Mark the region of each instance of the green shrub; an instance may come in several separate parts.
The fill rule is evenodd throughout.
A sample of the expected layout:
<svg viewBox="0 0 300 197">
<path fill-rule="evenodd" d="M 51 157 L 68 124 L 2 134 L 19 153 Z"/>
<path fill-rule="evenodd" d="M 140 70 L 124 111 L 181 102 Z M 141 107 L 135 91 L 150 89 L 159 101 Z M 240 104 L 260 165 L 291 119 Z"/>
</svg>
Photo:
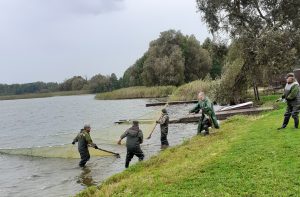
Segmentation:
<svg viewBox="0 0 300 197">
<path fill-rule="evenodd" d="M 247 92 L 248 88 L 236 83 L 236 78 L 240 75 L 242 66 L 243 66 L 244 62 L 242 59 L 236 59 L 231 63 L 227 63 L 223 69 L 223 73 L 220 80 L 219 85 L 216 90 L 216 101 L 221 104 L 232 104 L 239 103 L 245 101 L 245 100 L 247 96 Z"/>
<path fill-rule="evenodd" d="M 171 101 L 182 101 L 193 100 L 197 99 L 197 96 L 200 91 L 202 91 L 213 101 L 215 101 L 216 97 L 216 92 L 218 88 L 220 81 L 218 80 L 213 80 L 209 77 L 207 77 L 203 80 L 199 80 L 191 82 L 181 86 L 174 91 L 170 98 Z"/>
<path fill-rule="evenodd" d="M 150 87 L 140 86 L 136 86 L 134 87 L 124 88 L 110 92 L 103 93 L 97 94 L 95 98 L 101 100 L 120 99 L 125 99 L 144 98 L 153 98 L 166 97 L 170 95 L 177 88 L 174 86 L 158 86 Z"/>
</svg>

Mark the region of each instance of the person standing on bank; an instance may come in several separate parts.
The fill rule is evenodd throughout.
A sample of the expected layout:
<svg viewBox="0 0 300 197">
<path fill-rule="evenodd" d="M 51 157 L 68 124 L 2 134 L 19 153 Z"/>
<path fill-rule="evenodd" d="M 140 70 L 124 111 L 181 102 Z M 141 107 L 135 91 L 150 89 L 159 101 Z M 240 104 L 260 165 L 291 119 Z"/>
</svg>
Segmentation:
<svg viewBox="0 0 300 197">
<path fill-rule="evenodd" d="M 133 123 L 132 127 L 126 130 L 120 137 L 118 144 L 121 145 L 121 141 L 126 137 L 127 138 L 126 141 L 127 152 L 125 164 L 125 168 L 128 168 L 131 160 L 134 156 L 136 156 L 140 159 L 138 160 L 141 161 L 144 159 L 144 154 L 140 146 L 143 142 L 143 133 L 139 128 L 139 122 L 137 121 L 133 121 Z"/>
<path fill-rule="evenodd" d="M 78 150 L 80 154 L 81 160 L 79 163 L 79 164 L 80 167 L 84 167 L 87 162 L 90 158 L 89 149 L 88 151 L 88 146 L 90 146 L 96 149 L 98 149 L 97 145 L 93 143 L 92 138 L 91 140 L 90 133 L 91 129 L 90 125 L 86 124 L 83 129 L 81 129 L 80 133 L 75 137 L 72 143 L 74 146 L 77 141 L 78 143 Z"/>
<path fill-rule="evenodd" d="M 200 110 L 202 110 L 202 114 L 199 120 L 197 131 L 197 134 L 201 134 L 202 131 L 204 131 L 203 133 L 204 135 L 208 135 L 209 133 L 209 126 L 210 128 L 213 124 L 214 126 L 214 127 L 218 129 L 220 128 L 218 123 L 217 118 L 214 111 L 213 105 L 210 101 L 208 97 L 206 97 L 204 92 L 199 92 L 198 96 L 198 100 L 199 100 L 197 104 L 193 109 L 188 112 L 191 113 L 199 113 Z"/>
<path fill-rule="evenodd" d="M 294 128 L 298 128 L 299 124 L 299 118 L 300 102 L 300 98 L 299 83 L 297 82 L 293 73 L 288 73 L 286 77 L 286 85 L 284 89 L 284 94 L 283 94 L 281 99 L 285 99 L 287 103 L 287 107 L 284 116 L 283 124 L 282 125 L 278 130 L 285 129 L 289 122 L 291 115 L 294 120 Z"/>
<path fill-rule="evenodd" d="M 161 134 L 161 149 L 164 149 L 168 147 L 169 145 L 167 138 L 168 132 L 169 117 L 166 109 L 162 109 L 162 115 L 160 119 L 161 120 L 156 121 L 156 123 L 160 124 Z"/>
</svg>

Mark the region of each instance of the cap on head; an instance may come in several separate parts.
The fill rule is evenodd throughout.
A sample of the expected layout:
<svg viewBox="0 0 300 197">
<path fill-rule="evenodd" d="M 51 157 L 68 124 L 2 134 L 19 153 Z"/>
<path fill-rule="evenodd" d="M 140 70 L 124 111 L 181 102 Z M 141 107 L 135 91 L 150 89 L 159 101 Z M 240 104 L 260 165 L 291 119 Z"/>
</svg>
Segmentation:
<svg viewBox="0 0 300 197">
<path fill-rule="evenodd" d="M 286 76 L 286 78 L 293 77 L 295 77 L 294 73 L 288 73 Z"/>
<path fill-rule="evenodd" d="M 84 127 L 84 129 L 91 128 L 90 125 L 91 124 L 85 124 Z"/>
<path fill-rule="evenodd" d="M 139 122 L 135 120 L 132 122 L 134 126 L 138 126 L 139 124 Z"/>
<path fill-rule="evenodd" d="M 163 113 L 167 113 L 167 111 L 164 107 L 162 110 Z"/>
</svg>

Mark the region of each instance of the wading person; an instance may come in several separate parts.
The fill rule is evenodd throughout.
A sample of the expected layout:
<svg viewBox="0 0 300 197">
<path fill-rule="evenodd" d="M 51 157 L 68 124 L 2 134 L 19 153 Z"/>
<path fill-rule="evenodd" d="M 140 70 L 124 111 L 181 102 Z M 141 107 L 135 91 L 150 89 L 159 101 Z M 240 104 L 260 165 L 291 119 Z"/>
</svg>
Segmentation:
<svg viewBox="0 0 300 197">
<path fill-rule="evenodd" d="M 294 120 L 294 128 L 298 128 L 299 124 L 299 120 L 300 100 L 300 96 L 299 85 L 295 78 L 293 73 L 289 73 L 286 77 L 286 85 L 284 89 L 284 94 L 282 95 L 282 99 L 285 99 L 287 103 L 287 107 L 284 116 L 283 124 L 282 125 L 278 130 L 284 129 L 288 125 L 291 115 Z"/>
<path fill-rule="evenodd" d="M 132 127 L 126 130 L 121 136 L 118 142 L 119 145 L 121 145 L 121 141 L 126 137 L 127 138 L 126 141 L 127 152 L 125 164 L 125 168 L 128 168 L 131 160 L 134 156 L 136 156 L 140 159 L 138 160 L 141 161 L 144 159 L 144 155 L 142 150 L 141 149 L 140 144 L 144 143 L 143 142 L 143 134 L 141 130 L 139 129 L 139 125 L 138 121 L 133 121 L 133 123 Z"/>
<path fill-rule="evenodd" d="M 209 127 L 213 126 L 218 129 L 219 127 L 218 121 L 214 111 L 213 105 L 207 97 L 206 97 L 204 92 L 200 92 L 198 95 L 198 102 L 196 106 L 191 110 L 190 109 L 189 113 L 199 113 L 200 110 L 202 110 L 202 114 L 200 117 L 197 130 L 197 134 L 201 134 L 203 132 L 204 135 L 208 135 L 209 133 Z"/>
<path fill-rule="evenodd" d="M 91 129 L 90 125 L 86 124 L 83 129 L 81 129 L 80 133 L 75 137 L 72 143 L 74 145 L 77 141 L 78 143 L 78 150 L 80 154 L 81 160 L 79 163 L 80 168 L 81 167 L 84 167 L 87 162 L 90 158 L 89 149 L 88 151 L 88 146 L 90 146 L 96 149 L 98 149 L 97 145 L 93 143 L 92 138 L 91 140 L 90 133 Z"/>
<path fill-rule="evenodd" d="M 166 109 L 162 109 L 162 115 L 160 119 L 160 120 L 157 121 L 158 124 L 160 124 L 161 134 L 161 149 L 164 149 L 168 147 L 169 145 L 167 138 L 168 132 L 169 117 Z"/>
</svg>

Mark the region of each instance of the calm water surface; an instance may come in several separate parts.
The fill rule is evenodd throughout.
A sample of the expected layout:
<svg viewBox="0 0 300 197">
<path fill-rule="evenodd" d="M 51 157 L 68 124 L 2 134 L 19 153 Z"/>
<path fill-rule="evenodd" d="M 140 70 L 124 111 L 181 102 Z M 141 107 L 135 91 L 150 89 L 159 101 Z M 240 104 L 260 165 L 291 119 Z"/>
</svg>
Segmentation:
<svg viewBox="0 0 300 197">
<path fill-rule="evenodd" d="M 4 101 L 0 101 L 0 136 L 1 140 L 0 149 L 11 148 L 20 148 L 40 146 L 47 146 L 65 144 L 71 143 L 73 138 L 78 132 L 84 123 L 90 123 L 92 127 L 91 135 L 93 139 L 93 133 L 98 135 L 106 135 L 104 128 L 113 128 L 113 122 L 122 119 L 137 118 L 141 118 L 159 108 L 146 108 L 145 104 L 150 101 L 145 99 L 106 101 L 102 101 L 94 100 L 94 95 L 86 95 L 82 96 L 73 96 L 18 100 Z M 42 158 L 36 157 L 0 154 L 0 196 L 68 196 L 72 195 L 89 186 L 98 184 L 109 176 L 124 170 L 124 166 L 126 151 L 124 146 L 118 146 L 114 144 L 114 140 L 110 145 L 106 142 L 93 140 L 98 144 L 105 148 L 121 153 L 121 159 L 117 159 L 113 157 L 92 157 L 84 169 L 77 167 L 79 160 L 75 159 Z M 169 139 L 170 145 L 175 145 L 180 143 L 185 139 L 195 135 L 196 131 L 196 125 L 192 124 L 187 125 L 183 124 L 170 125 Z M 160 149 L 160 137 L 158 127 L 150 140 L 146 140 L 142 147 L 145 153 L 147 159 L 158 152 Z M 185 115 L 193 105 L 183 105 L 181 106 L 170 106 L 168 110 L 171 118 L 177 118 Z M 137 162 L 136 157 L 131 163 Z"/>
</svg>

